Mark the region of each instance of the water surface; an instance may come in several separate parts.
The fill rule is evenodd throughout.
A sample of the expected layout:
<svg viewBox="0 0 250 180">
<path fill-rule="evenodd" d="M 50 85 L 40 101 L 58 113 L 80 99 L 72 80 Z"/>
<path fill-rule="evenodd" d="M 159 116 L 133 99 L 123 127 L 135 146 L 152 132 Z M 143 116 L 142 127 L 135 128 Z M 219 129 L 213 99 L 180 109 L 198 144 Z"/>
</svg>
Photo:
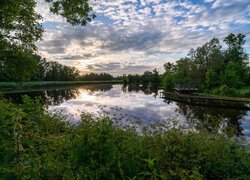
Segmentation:
<svg viewBox="0 0 250 180">
<path fill-rule="evenodd" d="M 48 90 L 26 93 L 19 93 L 6 95 L 7 98 L 12 98 L 13 101 L 20 102 L 22 94 L 27 94 L 32 97 L 40 96 L 44 105 L 50 113 L 60 113 L 73 123 L 77 123 L 80 121 L 81 113 L 90 114 L 95 117 L 107 117 L 111 118 L 115 125 L 123 127 L 134 127 L 138 130 L 141 130 L 149 125 L 154 125 L 158 123 L 161 123 L 167 126 L 180 125 L 183 127 L 191 127 L 198 130 L 200 129 L 204 129 L 208 131 L 224 131 L 231 132 L 237 137 L 244 136 L 250 143 L 250 111 L 242 109 L 234 109 L 215 107 L 209 107 L 197 106 L 166 100 L 159 97 L 159 90 L 156 88 L 131 87 L 124 87 L 121 85 L 102 85 L 84 85 L 52 90 Z"/>
</svg>

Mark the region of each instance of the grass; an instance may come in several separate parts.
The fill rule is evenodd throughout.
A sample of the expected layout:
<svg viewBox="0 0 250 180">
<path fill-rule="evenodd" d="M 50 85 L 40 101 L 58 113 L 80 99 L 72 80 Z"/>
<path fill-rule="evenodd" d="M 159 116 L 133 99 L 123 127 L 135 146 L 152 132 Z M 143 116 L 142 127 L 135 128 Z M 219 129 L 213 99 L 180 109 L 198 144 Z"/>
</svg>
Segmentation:
<svg viewBox="0 0 250 180">
<path fill-rule="evenodd" d="M 81 123 L 76 126 L 72 126 L 63 119 L 55 116 L 51 116 L 45 113 L 38 100 L 32 100 L 28 97 L 24 97 L 24 103 L 17 105 L 11 103 L 4 100 L 0 100 L 0 175 L 1 179 L 248 179 L 250 176 L 250 156 L 248 151 L 249 146 L 245 145 L 240 145 L 225 134 L 221 133 L 209 133 L 205 131 L 193 132 L 195 131 L 183 131 L 182 129 L 172 128 L 165 132 L 146 133 L 138 135 L 134 130 L 125 130 L 113 126 L 112 122 L 108 119 L 94 119 L 90 116 L 83 116 Z"/>
<path fill-rule="evenodd" d="M 58 86 L 73 85 L 95 84 L 99 84 L 116 83 L 120 83 L 123 81 L 115 80 L 111 80 L 109 81 L 34 81 L 18 83 L 12 82 L 0 82 L 0 88 L 4 90 L 5 89 L 15 89 L 28 88 L 43 87 Z"/>
</svg>

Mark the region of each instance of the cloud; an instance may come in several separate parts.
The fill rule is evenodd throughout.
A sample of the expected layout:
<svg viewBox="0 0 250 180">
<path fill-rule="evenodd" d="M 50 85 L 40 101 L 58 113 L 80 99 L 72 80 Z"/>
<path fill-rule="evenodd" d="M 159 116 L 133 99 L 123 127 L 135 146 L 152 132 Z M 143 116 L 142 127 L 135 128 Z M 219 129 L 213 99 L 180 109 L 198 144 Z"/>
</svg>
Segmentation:
<svg viewBox="0 0 250 180">
<path fill-rule="evenodd" d="M 185 55 L 190 49 L 201 45 L 215 37 L 222 39 L 230 32 L 246 34 L 249 38 L 250 18 L 250 2 L 246 0 L 233 0 L 229 1 L 219 0 L 209 0 L 197 1 L 185 0 L 181 1 L 173 0 L 168 1 L 162 0 L 112 0 L 100 1 L 102 0 L 91 1 L 94 11 L 97 15 L 97 19 L 90 23 L 86 27 L 72 26 L 66 23 L 65 19 L 50 13 L 48 5 L 41 0 L 37 0 L 38 4 L 37 11 L 42 14 L 44 18 L 43 22 L 46 31 L 43 40 L 37 44 L 41 54 L 50 60 L 54 60 L 68 65 L 75 66 L 84 72 L 88 72 L 92 71 L 97 72 L 107 71 L 113 74 L 141 73 L 145 70 L 157 68 L 158 70 L 162 70 L 163 64 L 168 61 L 174 61 Z M 250 52 L 249 46 L 250 42 L 247 38 L 246 49 Z"/>
<path fill-rule="evenodd" d="M 163 36 L 162 32 L 157 29 L 155 29 L 151 27 L 146 27 L 145 30 L 143 30 L 129 34 L 125 33 L 127 32 L 120 33 L 110 34 L 109 40 L 107 44 L 103 47 L 106 49 L 108 49 L 112 51 L 122 51 L 126 50 L 143 51 L 147 50 L 155 46 L 162 40 Z"/>
<path fill-rule="evenodd" d="M 121 69 L 121 64 L 117 62 L 115 62 L 111 63 L 113 62 L 106 64 L 99 64 L 89 65 L 86 67 L 90 70 L 98 71 L 99 72 L 107 72 L 112 71 L 117 69 Z"/>
</svg>

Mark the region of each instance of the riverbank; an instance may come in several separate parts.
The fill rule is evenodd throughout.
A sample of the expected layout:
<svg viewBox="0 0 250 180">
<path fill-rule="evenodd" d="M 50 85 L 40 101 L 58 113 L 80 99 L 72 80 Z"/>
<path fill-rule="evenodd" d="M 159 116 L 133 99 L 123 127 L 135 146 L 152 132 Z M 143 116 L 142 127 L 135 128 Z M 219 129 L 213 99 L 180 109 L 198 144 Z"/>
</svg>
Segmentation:
<svg viewBox="0 0 250 180">
<path fill-rule="evenodd" d="M 123 82 L 119 80 L 111 80 L 109 81 L 36 81 L 19 83 L 11 82 L 0 82 L 0 91 L 2 91 L 4 93 L 8 91 L 27 91 L 38 88 L 42 88 L 57 87 L 62 86 L 77 85 L 96 84 L 118 84 Z"/>
</svg>

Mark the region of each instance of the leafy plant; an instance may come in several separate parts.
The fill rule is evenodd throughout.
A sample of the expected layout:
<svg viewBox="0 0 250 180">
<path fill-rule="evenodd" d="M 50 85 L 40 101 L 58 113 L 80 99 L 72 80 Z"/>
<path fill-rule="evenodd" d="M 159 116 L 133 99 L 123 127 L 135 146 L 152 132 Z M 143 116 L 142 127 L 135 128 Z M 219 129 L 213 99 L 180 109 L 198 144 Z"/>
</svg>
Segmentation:
<svg viewBox="0 0 250 180">
<path fill-rule="evenodd" d="M 5 100 L 0 100 L 0 176 L 4 179 L 223 179 L 246 178 L 250 177 L 250 165 L 249 146 L 245 146 L 239 145 L 225 134 L 202 132 L 184 131 L 178 128 L 173 128 L 166 132 L 161 132 L 138 134 L 132 130 L 124 130 L 113 126 L 110 120 L 106 118 L 102 119 L 95 119 L 90 116 L 83 115 L 81 123 L 74 127 L 67 123 L 67 121 L 58 117 L 48 115 L 43 109 L 38 99 L 32 100 L 28 97 L 24 95 L 22 104 L 13 104 Z"/>
</svg>

